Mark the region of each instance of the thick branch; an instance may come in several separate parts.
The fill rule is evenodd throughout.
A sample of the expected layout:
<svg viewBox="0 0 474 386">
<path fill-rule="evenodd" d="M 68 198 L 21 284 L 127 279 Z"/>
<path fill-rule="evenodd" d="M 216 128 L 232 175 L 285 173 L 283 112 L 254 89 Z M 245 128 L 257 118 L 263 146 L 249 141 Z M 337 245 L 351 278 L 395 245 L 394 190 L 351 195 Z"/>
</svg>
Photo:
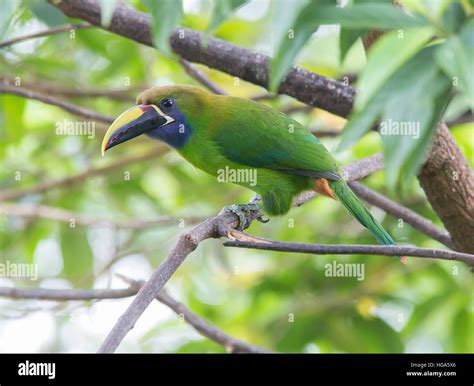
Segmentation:
<svg viewBox="0 0 474 386">
<path fill-rule="evenodd" d="M 431 205 L 442 221 L 450 235 L 457 250 L 474 253 L 474 172 L 470 167 L 445 124 L 441 123 L 438 128 L 434 143 L 425 164 L 419 174 L 418 178 Z"/>
</svg>

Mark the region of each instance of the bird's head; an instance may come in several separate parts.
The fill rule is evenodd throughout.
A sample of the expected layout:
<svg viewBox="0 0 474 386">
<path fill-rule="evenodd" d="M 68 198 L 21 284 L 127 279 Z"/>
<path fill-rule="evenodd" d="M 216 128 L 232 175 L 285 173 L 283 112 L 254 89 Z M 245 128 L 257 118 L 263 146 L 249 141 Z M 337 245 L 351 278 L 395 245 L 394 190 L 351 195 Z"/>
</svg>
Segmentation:
<svg viewBox="0 0 474 386">
<path fill-rule="evenodd" d="M 142 92 L 137 98 L 136 105 L 123 112 L 111 125 L 104 136 L 102 144 L 102 155 L 110 148 L 146 133 L 149 137 L 161 140 L 178 149 L 184 145 L 191 134 L 193 129 L 190 123 L 204 111 L 208 100 L 215 95 L 196 87 L 187 85 L 157 86 Z"/>
</svg>

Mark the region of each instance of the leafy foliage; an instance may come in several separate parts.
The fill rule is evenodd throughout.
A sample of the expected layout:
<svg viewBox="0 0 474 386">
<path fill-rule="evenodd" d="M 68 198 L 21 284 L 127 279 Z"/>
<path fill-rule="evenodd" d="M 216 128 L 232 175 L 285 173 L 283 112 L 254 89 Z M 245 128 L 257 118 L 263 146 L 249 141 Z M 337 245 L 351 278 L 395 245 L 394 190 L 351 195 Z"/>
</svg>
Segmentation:
<svg viewBox="0 0 474 386">
<path fill-rule="evenodd" d="M 213 13 L 209 24 L 207 28 L 208 31 L 213 31 L 218 28 L 220 24 L 226 20 L 229 16 L 239 8 L 246 4 L 250 0 L 224 0 L 220 1 L 214 2 Z"/>
<path fill-rule="evenodd" d="M 319 26 L 326 24 L 339 24 L 341 29 L 339 44 L 341 61 L 358 38 L 362 36 L 370 30 L 387 30 L 385 36 L 381 37 L 370 50 L 365 68 L 357 85 L 358 92 L 353 113 L 339 145 L 339 150 L 345 150 L 372 128 L 381 111 L 388 108 L 377 93 L 383 85 L 388 83 L 397 70 L 401 70 L 410 58 L 419 54 L 429 41 L 435 38 L 446 39 L 445 43 L 438 43 L 436 58 L 439 68 L 452 78 L 455 84 L 458 78 L 460 91 L 465 95 L 465 100 L 472 104 L 474 100 L 474 76 L 468 64 L 473 62 L 474 57 L 472 19 L 467 17 L 466 7 L 472 15 L 472 7 L 455 2 L 439 10 L 435 20 L 430 19 L 428 11 L 422 7 L 411 15 L 387 2 L 367 1 L 356 1 L 343 8 L 332 6 L 326 1 L 313 1 L 301 8 L 293 21 L 286 15 L 282 19 L 294 34 L 284 39 L 280 39 L 271 65 L 270 78 L 270 89 L 275 92 L 297 55 Z M 384 150 L 390 171 L 387 176 L 387 183 L 390 188 L 406 186 L 408 182 L 418 172 L 435 131 L 440 112 L 447 103 L 450 96 L 450 92 L 441 92 L 435 87 L 431 87 L 433 94 L 426 95 L 427 102 L 410 116 L 401 107 L 395 121 L 400 123 L 409 122 L 420 126 L 421 130 L 420 140 L 407 137 L 401 138 L 383 138 L 387 145 Z M 399 100 L 406 101 L 407 90 L 393 81 L 389 90 Z M 424 108 L 428 109 L 426 119 L 420 120 L 418 114 Z M 419 84 L 413 80 L 411 94 L 414 95 L 419 89 Z M 282 15 L 286 10 L 282 7 L 276 7 Z M 401 156 L 399 151 L 402 141 L 404 150 Z M 444 82 L 443 77 L 439 76 L 440 82 Z M 459 35 L 452 34 L 459 30 Z M 444 26 L 441 30 L 439 24 Z M 285 30 L 283 25 L 279 28 Z"/>
<path fill-rule="evenodd" d="M 156 47 L 166 53 L 170 53 L 169 36 L 177 25 L 182 15 L 182 0 L 164 0 L 158 1 L 149 0 L 145 2 L 152 16 L 152 33 L 153 41 Z"/>
</svg>

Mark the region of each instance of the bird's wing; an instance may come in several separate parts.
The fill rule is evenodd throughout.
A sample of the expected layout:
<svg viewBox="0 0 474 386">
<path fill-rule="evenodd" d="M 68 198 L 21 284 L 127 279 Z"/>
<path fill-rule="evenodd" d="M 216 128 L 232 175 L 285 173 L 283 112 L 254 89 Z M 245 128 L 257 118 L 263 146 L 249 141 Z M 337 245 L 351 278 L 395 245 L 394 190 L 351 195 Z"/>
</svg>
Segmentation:
<svg viewBox="0 0 474 386">
<path fill-rule="evenodd" d="M 225 120 L 220 113 L 218 119 L 226 123 L 214 125 L 216 129 L 211 132 L 211 137 L 224 156 L 231 161 L 246 166 L 279 170 L 284 172 L 334 180 L 340 179 L 336 162 L 319 140 L 300 124 L 286 115 L 255 102 L 236 98 L 242 105 L 226 111 Z"/>
</svg>

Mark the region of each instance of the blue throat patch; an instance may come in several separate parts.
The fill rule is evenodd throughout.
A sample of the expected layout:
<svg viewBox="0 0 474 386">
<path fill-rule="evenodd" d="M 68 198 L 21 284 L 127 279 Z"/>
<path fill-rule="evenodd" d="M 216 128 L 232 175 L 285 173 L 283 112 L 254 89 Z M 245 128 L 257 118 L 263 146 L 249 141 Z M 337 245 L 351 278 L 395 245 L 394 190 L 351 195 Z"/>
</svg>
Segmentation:
<svg viewBox="0 0 474 386">
<path fill-rule="evenodd" d="M 175 120 L 175 121 L 162 127 L 156 129 L 152 131 L 147 134 L 150 138 L 162 141 L 175 148 L 176 149 L 181 149 L 185 145 L 192 133 L 192 128 L 187 121 L 184 115 L 181 111 L 176 111 L 172 116 Z"/>
</svg>

